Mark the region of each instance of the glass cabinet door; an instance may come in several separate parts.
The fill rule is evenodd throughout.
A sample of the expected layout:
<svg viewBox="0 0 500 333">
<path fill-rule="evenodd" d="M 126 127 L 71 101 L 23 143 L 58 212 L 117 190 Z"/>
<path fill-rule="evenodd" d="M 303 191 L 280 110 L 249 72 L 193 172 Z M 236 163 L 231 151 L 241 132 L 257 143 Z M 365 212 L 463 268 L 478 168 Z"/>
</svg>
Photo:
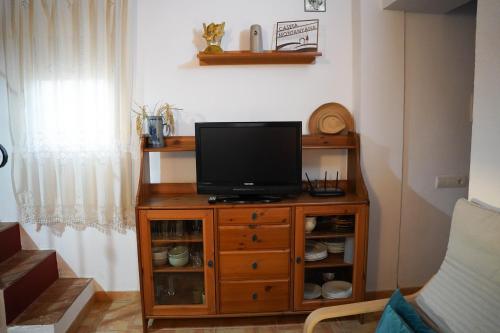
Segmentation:
<svg viewBox="0 0 500 333">
<path fill-rule="evenodd" d="M 213 225 L 212 210 L 169 211 L 165 210 L 152 211 L 141 212 L 140 222 L 143 265 L 145 302 L 146 313 L 151 315 L 186 314 L 205 314 L 214 313 L 215 309 L 214 252 Z"/>
<path fill-rule="evenodd" d="M 364 297 L 364 278 L 362 274 L 364 266 L 357 251 L 364 251 L 364 245 L 360 241 L 360 235 L 365 232 L 365 227 L 361 222 L 361 211 L 355 207 L 343 208 L 320 206 L 318 207 L 297 207 L 296 224 L 296 235 L 295 300 L 295 310 L 312 310 L 321 306 L 332 305 L 352 302 Z"/>
</svg>

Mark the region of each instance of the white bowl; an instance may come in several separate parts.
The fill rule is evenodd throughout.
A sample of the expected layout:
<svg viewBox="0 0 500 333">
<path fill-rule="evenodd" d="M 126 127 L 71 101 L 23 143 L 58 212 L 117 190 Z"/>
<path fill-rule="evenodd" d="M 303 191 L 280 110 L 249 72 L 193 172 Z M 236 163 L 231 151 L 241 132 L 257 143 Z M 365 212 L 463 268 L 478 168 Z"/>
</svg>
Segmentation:
<svg viewBox="0 0 500 333">
<path fill-rule="evenodd" d="M 331 272 L 324 272 L 326 273 L 322 273 L 323 280 L 326 281 L 330 281 L 334 280 L 335 276 L 335 273 Z"/>
<path fill-rule="evenodd" d="M 168 256 L 174 258 L 179 258 L 188 257 L 189 255 L 188 248 L 185 246 L 180 245 L 173 248 L 169 251 Z"/>
<path fill-rule="evenodd" d="M 153 265 L 156 266 L 162 266 L 166 264 L 167 262 L 167 258 L 165 257 L 166 258 L 158 259 L 153 259 Z"/>
<path fill-rule="evenodd" d="M 161 259 L 166 260 L 168 255 L 168 251 L 167 248 L 153 248 L 152 255 L 153 259 L 157 259 L 159 260 Z"/>
<path fill-rule="evenodd" d="M 322 297 L 329 299 L 333 299 L 346 298 L 351 297 L 352 293 L 352 285 L 350 282 L 337 280 L 333 280 L 325 283 L 322 286 Z"/>
<path fill-rule="evenodd" d="M 169 262 L 172 266 L 176 267 L 180 267 L 184 266 L 188 263 L 189 259 L 189 256 L 185 256 L 187 257 L 179 258 L 169 257 Z"/>
<path fill-rule="evenodd" d="M 313 283 L 304 283 L 304 299 L 308 300 L 315 299 L 321 296 L 321 292 L 322 292 L 321 286 L 318 285 Z"/>
<path fill-rule="evenodd" d="M 305 232 L 308 233 L 312 232 L 316 226 L 316 217 L 306 217 L 305 220 Z"/>
</svg>

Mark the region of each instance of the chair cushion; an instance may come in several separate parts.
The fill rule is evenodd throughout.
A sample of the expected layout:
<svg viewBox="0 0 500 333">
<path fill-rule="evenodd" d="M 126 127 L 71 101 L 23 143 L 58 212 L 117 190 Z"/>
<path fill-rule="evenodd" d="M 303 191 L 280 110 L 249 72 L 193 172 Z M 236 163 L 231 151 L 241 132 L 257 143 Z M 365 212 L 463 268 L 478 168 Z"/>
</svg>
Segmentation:
<svg viewBox="0 0 500 333">
<path fill-rule="evenodd" d="M 434 331 L 427 326 L 413 307 L 407 302 L 398 289 L 392 294 L 388 304 L 408 325 L 412 330 L 418 333 L 434 333 Z"/>
<path fill-rule="evenodd" d="M 500 213 L 494 211 L 469 202 L 461 198 L 456 204 L 453 215 L 447 252 L 444 260 L 438 272 L 422 290 L 416 300 L 418 305 L 443 332 L 500 332 Z"/>
<path fill-rule="evenodd" d="M 412 333 L 414 332 L 396 312 L 389 304 L 385 308 L 381 318 L 378 324 L 375 333 Z"/>
</svg>

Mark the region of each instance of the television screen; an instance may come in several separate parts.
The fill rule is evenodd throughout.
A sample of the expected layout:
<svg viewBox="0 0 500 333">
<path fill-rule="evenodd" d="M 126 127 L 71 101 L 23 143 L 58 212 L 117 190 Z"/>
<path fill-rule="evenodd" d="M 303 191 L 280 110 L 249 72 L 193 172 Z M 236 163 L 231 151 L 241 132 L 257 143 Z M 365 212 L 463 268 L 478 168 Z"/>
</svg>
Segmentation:
<svg viewBox="0 0 500 333">
<path fill-rule="evenodd" d="M 302 164 L 301 147 L 301 122 L 222 122 L 217 123 L 195 123 L 197 185 L 198 193 L 209 194 L 242 195 L 278 195 L 299 193 L 301 189 L 301 168 Z"/>
</svg>

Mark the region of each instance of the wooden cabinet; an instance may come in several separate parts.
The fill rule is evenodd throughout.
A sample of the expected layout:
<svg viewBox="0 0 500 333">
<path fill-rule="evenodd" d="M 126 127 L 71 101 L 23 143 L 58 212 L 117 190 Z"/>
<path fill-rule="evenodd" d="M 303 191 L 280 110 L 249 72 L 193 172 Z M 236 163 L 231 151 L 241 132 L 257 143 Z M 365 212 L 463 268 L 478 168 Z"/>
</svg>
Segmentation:
<svg viewBox="0 0 500 333">
<path fill-rule="evenodd" d="M 321 205 L 317 206 L 301 206 L 296 208 L 295 243 L 294 296 L 294 310 L 313 310 L 319 307 L 360 301 L 364 300 L 365 290 L 366 251 L 368 226 L 367 221 L 368 207 L 364 205 L 344 205 L 338 206 Z M 313 299 L 305 299 L 304 287 L 306 283 L 320 286 L 330 279 L 333 273 L 334 279 L 352 283 L 352 295 L 346 298 L 330 299 L 322 295 Z M 305 255 L 306 244 L 312 242 L 321 242 L 325 244 L 333 244 L 334 240 L 344 246 L 344 251 L 328 248 L 326 258 L 320 260 L 308 261 Z M 305 233 L 305 220 L 308 216 L 316 219 L 316 227 L 309 233 Z M 335 228 L 337 220 L 343 222 L 341 230 Z"/>
<path fill-rule="evenodd" d="M 327 148 L 347 150 L 348 176 L 338 184 L 347 192 L 343 197 L 315 198 L 305 192 L 299 196 L 268 204 L 207 204 L 208 196 L 196 194 L 196 184 L 150 184 L 148 168 L 150 152 L 194 151 L 194 139 L 190 137 L 170 137 L 165 139 L 166 147 L 156 149 L 148 148 L 142 142 L 142 159 L 137 201 L 137 230 L 143 319 L 187 317 L 255 316 L 264 314 L 286 314 L 303 313 L 324 306 L 364 300 L 368 220 L 368 197 L 359 166 L 359 136 L 353 132 L 348 135 L 330 136 L 303 136 L 303 149 Z M 352 282 L 352 295 L 341 299 L 304 299 L 304 287 L 307 282 L 320 285 L 324 282 L 323 273 L 335 273 L 335 279 Z M 351 260 L 340 253 L 330 253 L 323 260 L 305 261 L 306 243 L 313 241 L 328 242 L 340 240 L 352 248 Z M 168 262 L 162 262 L 160 253 L 165 249 L 177 256 L 185 248 L 190 256 L 177 267 Z M 317 227 L 310 233 L 305 233 L 305 218 L 316 217 Z M 338 221 L 351 222 L 352 229 L 337 230 L 332 228 Z"/>
<path fill-rule="evenodd" d="M 145 210 L 139 212 L 140 244 L 140 261 L 142 269 L 142 285 L 144 312 L 150 316 L 164 315 L 207 314 L 214 314 L 216 301 L 215 294 L 215 268 L 213 225 L 213 210 L 184 210 L 180 211 L 160 210 Z M 186 258 L 174 258 L 168 253 L 180 249 L 186 249 Z M 160 254 L 160 259 L 154 256 Z M 166 259 L 162 258 L 165 253 Z M 186 261 L 185 265 L 182 260 Z"/>
</svg>

